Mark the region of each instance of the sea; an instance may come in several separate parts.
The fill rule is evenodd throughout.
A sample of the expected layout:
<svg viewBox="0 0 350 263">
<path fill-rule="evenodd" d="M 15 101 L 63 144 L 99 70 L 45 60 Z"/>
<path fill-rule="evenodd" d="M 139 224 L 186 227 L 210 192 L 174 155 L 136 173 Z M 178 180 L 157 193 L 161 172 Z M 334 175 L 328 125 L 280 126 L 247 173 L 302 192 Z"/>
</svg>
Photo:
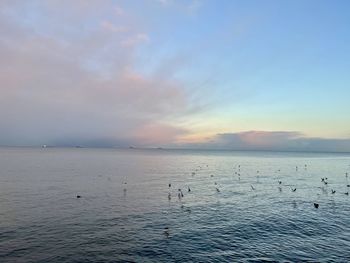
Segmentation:
<svg viewBox="0 0 350 263">
<path fill-rule="evenodd" d="M 4 148 L 0 149 L 0 262 L 317 262 L 350 262 L 350 195 L 350 154 L 326 153 L 261 152 L 148 149 L 47 148 Z"/>
</svg>

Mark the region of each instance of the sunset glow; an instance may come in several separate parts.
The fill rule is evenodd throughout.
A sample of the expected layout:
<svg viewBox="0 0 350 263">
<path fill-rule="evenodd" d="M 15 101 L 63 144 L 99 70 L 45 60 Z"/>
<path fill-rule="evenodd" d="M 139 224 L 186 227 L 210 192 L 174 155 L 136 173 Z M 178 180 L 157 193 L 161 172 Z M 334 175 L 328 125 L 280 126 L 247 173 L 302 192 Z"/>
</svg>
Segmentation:
<svg viewBox="0 0 350 263">
<path fill-rule="evenodd" d="M 350 59 L 349 2 L 345 1 L 254 1 L 167 0 L 127 1 L 55 1 L 5 1 L 0 2 L 0 118 L 1 122 L 0 145 L 35 146 L 41 145 L 66 146 L 82 145 L 88 146 L 127 147 L 131 145 L 138 147 L 198 148 L 211 146 L 235 149 L 274 148 L 277 140 L 281 149 L 290 150 L 290 143 L 281 143 L 281 134 L 298 134 L 297 138 L 304 143 L 293 146 L 293 150 L 311 150 L 306 144 L 323 151 L 350 151 L 349 63 Z M 240 144 L 211 144 L 223 134 L 239 134 Z M 287 141 L 297 139 L 288 136 Z"/>
</svg>

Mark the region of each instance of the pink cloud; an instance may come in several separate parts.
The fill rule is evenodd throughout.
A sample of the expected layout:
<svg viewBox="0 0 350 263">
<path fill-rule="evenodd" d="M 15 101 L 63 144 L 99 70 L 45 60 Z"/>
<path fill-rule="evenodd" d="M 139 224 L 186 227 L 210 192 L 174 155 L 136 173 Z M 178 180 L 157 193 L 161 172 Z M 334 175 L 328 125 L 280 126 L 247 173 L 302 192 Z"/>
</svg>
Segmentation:
<svg viewBox="0 0 350 263">
<path fill-rule="evenodd" d="M 137 72 L 133 67 L 136 55 L 134 46 L 149 40 L 147 34 L 137 33 L 136 23 L 124 25 L 131 29 L 123 34 L 111 34 L 107 31 L 124 31 L 111 22 L 105 20 L 100 26 L 81 35 L 67 38 L 66 33 L 58 30 L 53 36 L 37 33 L 35 29 L 15 23 L 13 19 L 0 14 L 0 57 L 0 119 L 1 123 L 0 144 L 13 144 L 22 145 L 60 143 L 79 141 L 84 142 L 110 142 L 111 145 L 132 143 L 145 145 L 170 142 L 185 132 L 182 128 L 167 124 L 168 119 L 185 113 L 189 108 L 186 95 L 180 83 L 160 76 L 145 76 Z M 44 3 L 45 12 L 55 20 L 59 10 L 63 11 L 66 7 L 63 3 L 54 1 L 49 4 Z M 78 23 L 70 24 L 72 18 L 80 20 L 78 7 L 68 11 L 78 15 L 68 17 L 71 28 Z M 95 16 L 93 12 L 88 12 L 84 16 Z M 16 10 L 16 6 L 9 3 L 10 7 Z M 98 10 L 108 10 L 100 6 Z M 58 8 L 53 11 L 53 4 Z M 79 5 L 75 1 L 72 5 Z"/>
<path fill-rule="evenodd" d="M 169 142 L 175 142 L 178 140 L 179 136 L 181 136 L 187 133 L 186 129 L 177 128 L 170 125 L 163 124 L 159 123 L 151 123 L 145 125 L 134 131 L 133 130 L 132 136 L 134 139 L 135 137 L 137 141 L 141 142 L 145 145 L 158 145 L 169 144 Z"/>
</svg>

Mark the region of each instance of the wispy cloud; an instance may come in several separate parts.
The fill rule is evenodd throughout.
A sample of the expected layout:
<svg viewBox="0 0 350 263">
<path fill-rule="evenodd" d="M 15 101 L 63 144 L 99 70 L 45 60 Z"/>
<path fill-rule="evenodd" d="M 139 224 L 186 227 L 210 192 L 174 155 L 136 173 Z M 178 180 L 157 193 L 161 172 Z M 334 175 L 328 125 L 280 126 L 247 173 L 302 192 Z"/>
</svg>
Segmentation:
<svg viewBox="0 0 350 263">
<path fill-rule="evenodd" d="M 168 117 L 180 115 L 190 108 L 182 86 L 174 80 L 169 80 L 160 76 L 144 76 L 134 69 L 135 50 L 141 44 L 150 40 L 146 33 L 137 33 L 138 29 L 134 23 L 121 27 L 108 20 L 101 20 L 92 13 L 89 19 L 98 23 L 83 34 L 67 37 L 66 32 L 51 35 L 44 25 L 28 25 L 3 13 L 0 17 L 0 69 L 0 118 L 1 122 L 0 137 L 0 145 L 75 144 L 84 143 L 88 145 L 100 144 L 110 146 L 131 144 L 144 146 L 174 141 L 186 131 L 167 122 Z M 54 13 L 51 8 L 41 6 L 46 15 L 52 16 L 52 20 L 71 6 L 58 3 Z M 78 30 L 79 24 L 68 24 L 62 21 L 62 27 L 69 26 L 69 30 Z M 22 11 L 9 2 L 6 8 L 11 9 L 11 14 Z M 123 34 L 110 34 L 110 31 Z"/>
<path fill-rule="evenodd" d="M 121 45 L 125 47 L 132 47 L 141 43 L 146 43 L 150 41 L 150 39 L 148 35 L 144 33 L 140 33 L 133 35 L 128 37 L 128 38 L 121 41 Z"/>
<path fill-rule="evenodd" d="M 118 33 L 128 32 L 129 30 L 129 28 L 125 26 L 118 26 L 109 21 L 105 21 L 107 20 L 101 22 L 101 27 L 102 27 L 107 30 L 109 30 L 113 32 Z"/>
</svg>

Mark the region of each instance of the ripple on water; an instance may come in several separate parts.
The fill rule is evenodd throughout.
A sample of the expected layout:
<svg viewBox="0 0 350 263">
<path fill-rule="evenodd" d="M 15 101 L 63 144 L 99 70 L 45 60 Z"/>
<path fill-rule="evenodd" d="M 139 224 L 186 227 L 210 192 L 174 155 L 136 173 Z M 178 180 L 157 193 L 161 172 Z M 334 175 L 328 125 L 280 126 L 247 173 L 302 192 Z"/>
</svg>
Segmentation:
<svg viewBox="0 0 350 263">
<path fill-rule="evenodd" d="M 349 167 L 350 160 L 349 156 L 307 155 L 250 153 L 234 154 L 227 153 L 163 152 L 108 150 L 51 150 L 50 155 L 28 150 L 11 152 L 0 150 L 0 165 L 5 172 L 0 175 L 0 261 L 9 262 L 254 262 L 350 262 L 348 248 L 350 244 L 349 197 L 341 193 L 345 191 L 347 182 L 343 175 Z M 321 191 L 320 177 L 329 177 L 329 191 Z M 184 190 L 184 196 L 180 201 L 177 196 L 178 187 Z M 295 166 L 303 167 L 308 162 L 308 169 L 295 172 Z M 331 188 L 336 188 L 338 192 L 332 196 L 329 192 Z M 317 210 L 312 206 L 315 201 L 321 204 Z M 240 163 L 240 179 L 235 173 Z M 297 192 L 291 192 L 290 187 L 297 188 Z M 2 161 L 16 158 L 16 162 Z M 195 176 L 190 174 L 197 169 Z M 83 195 L 79 200 L 76 194 Z M 191 193 L 186 191 L 190 185 Z M 172 198 L 168 200 L 169 190 Z M 168 187 L 170 181 L 173 187 Z M 283 182 L 280 186 L 278 180 Z"/>
</svg>

